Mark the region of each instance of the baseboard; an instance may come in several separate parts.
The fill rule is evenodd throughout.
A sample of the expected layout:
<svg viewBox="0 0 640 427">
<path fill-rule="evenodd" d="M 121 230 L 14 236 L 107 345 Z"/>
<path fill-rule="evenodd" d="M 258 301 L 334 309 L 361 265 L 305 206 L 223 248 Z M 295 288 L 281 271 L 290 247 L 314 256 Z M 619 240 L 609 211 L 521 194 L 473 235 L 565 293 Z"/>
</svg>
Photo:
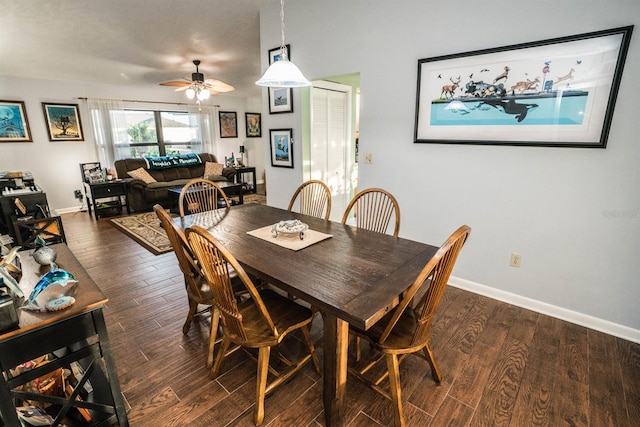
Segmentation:
<svg viewBox="0 0 640 427">
<path fill-rule="evenodd" d="M 86 212 L 86 210 L 87 210 L 85 206 L 78 206 L 74 207 L 70 207 L 66 208 L 55 209 L 55 211 L 58 215 L 62 214 L 78 212 Z"/>
<path fill-rule="evenodd" d="M 621 338 L 636 343 L 640 343 L 640 330 L 570 310 L 501 290 L 460 278 L 452 276 L 449 281 L 449 285 L 481 295 L 556 318 Z"/>
</svg>

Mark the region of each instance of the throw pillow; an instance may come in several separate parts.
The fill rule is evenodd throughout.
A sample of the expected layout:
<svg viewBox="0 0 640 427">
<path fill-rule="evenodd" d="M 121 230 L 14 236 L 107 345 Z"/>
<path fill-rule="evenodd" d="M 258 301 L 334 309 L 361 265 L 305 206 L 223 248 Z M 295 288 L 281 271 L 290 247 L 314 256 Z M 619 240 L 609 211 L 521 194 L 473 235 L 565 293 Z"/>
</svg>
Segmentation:
<svg viewBox="0 0 640 427">
<path fill-rule="evenodd" d="M 145 184 L 149 184 L 157 182 L 145 169 L 141 167 L 135 170 L 127 172 L 130 177 L 143 181 Z"/>
<path fill-rule="evenodd" d="M 206 162 L 205 166 L 204 175 L 205 178 L 214 175 L 221 176 L 223 173 L 224 166 L 222 164 L 218 163 L 210 162 Z"/>
</svg>

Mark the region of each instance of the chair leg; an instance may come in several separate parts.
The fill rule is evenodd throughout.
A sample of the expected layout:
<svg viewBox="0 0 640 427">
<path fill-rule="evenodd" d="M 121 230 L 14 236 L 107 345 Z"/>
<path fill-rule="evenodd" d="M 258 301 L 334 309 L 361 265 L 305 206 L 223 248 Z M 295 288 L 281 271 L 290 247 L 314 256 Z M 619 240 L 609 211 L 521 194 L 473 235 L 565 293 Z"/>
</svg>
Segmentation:
<svg viewBox="0 0 640 427">
<path fill-rule="evenodd" d="M 216 357 L 215 362 L 211 370 L 211 377 L 215 379 L 218 375 L 222 364 L 222 362 L 226 355 L 228 350 L 231 343 L 230 339 L 225 336 L 218 351 L 218 353 Z"/>
<path fill-rule="evenodd" d="M 387 354 L 386 357 L 390 383 L 390 388 L 392 400 L 394 407 L 394 427 L 405 427 L 405 422 L 403 413 L 402 396 L 400 385 L 399 364 L 397 355 L 393 354 Z"/>
<path fill-rule="evenodd" d="M 429 343 L 424 347 L 423 351 L 430 366 L 433 378 L 436 383 L 440 385 L 442 381 L 442 376 L 440 371 L 437 365 L 432 351 Z"/>
<path fill-rule="evenodd" d="M 261 425 L 264 419 L 264 402 L 267 379 L 269 369 L 270 347 L 263 347 L 259 350 L 257 375 L 256 398 L 256 405 L 254 411 L 254 422 L 256 426 Z"/>
<path fill-rule="evenodd" d="M 321 373 L 320 366 L 310 334 L 309 330 L 306 326 L 302 328 L 301 329 L 303 334 L 309 350 L 316 372 Z"/>
<path fill-rule="evenodd" d="M 210 368 L 212 367 L 214 359 L 214 349 L 217 336 L 217 330 L 218 330 L 220 314 L 218 308 L 214 306 L 212 308 L 210 333 L 208 349 L 207 358 L 207 367 Z"/>
<path fill-rule="evenodd" d="M 197 311 L 198 306 L 197 302 L 190 300 L 189 301 L 189 310 L 187 318 L 183 326 L 183 333 L 184 335 L 188 334 L 192 322 L 195 315 Z"/>
</svg>

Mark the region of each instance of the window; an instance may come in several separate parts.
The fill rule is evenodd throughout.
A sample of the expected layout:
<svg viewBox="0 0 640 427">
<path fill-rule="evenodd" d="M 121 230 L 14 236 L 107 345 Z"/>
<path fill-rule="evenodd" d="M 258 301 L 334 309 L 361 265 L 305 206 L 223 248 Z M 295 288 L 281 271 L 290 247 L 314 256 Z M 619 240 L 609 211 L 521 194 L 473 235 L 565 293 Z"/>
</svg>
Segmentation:
<svg viewBox="0 0 640 427">
<path fill-rule="evenodd" d="M 128 139 L 116 144 L 117 158 L 136 157 L 148 155 L 153 156 L 197 152 L 201 151 L 202 143 L 198 137 L 198 128 L 195 118 L 187 112 L 177 112 L 142 110 L 124 110 Z"/>
</svg>

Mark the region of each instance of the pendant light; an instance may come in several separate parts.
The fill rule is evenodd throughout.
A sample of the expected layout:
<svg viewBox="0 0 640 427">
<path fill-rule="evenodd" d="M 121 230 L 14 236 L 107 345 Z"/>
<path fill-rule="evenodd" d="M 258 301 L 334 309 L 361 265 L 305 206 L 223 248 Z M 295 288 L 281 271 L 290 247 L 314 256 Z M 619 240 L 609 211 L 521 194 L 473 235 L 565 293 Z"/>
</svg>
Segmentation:
<svg viewBox="0 0 640 427">
<path fill-rule="evenodd" d="M 288 60 L 285 44 L 284 27 L 284 0 L 281 0 L 281 11 L 280 15 L 281 19 L 281 54 L 279 59 L 269 66 L 263 75 L 260 80 L 256 81 L 256 85 L 266 87 L 301 87 L 310 86 L 311 82 L 305 78 L 301 71 L 293 63 Z"/>
</svg>

